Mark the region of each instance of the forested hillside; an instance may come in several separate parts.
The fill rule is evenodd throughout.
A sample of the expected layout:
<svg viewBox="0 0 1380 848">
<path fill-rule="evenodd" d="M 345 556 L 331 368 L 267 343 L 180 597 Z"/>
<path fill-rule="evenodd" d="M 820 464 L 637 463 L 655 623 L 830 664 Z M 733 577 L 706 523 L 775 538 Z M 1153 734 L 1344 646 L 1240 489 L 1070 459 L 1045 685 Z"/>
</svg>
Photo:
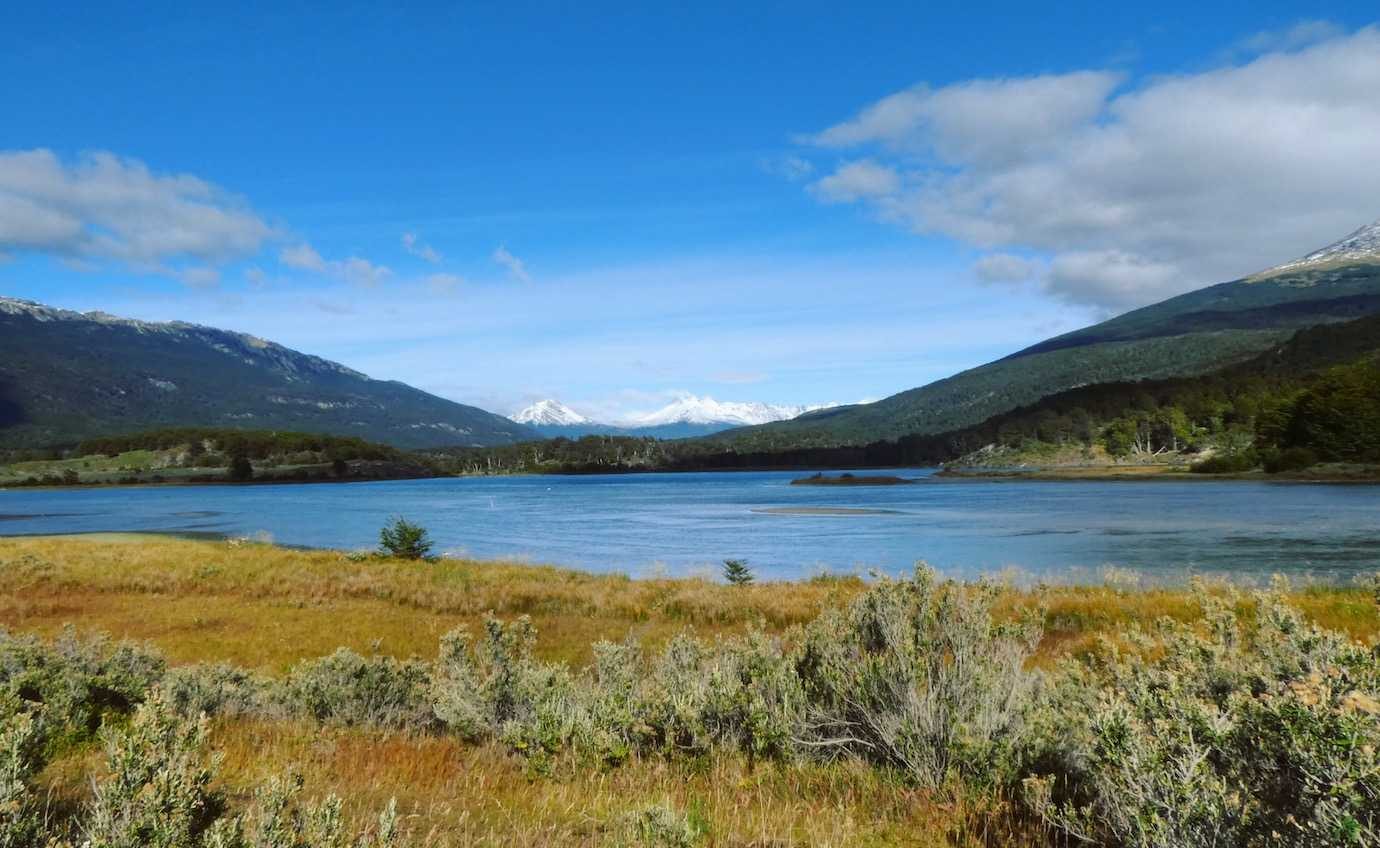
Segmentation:
<svg viewBox="0 0 1380 848">
<path fill-rule="evenodd" d="M 1035 345 L 999 360 L 865 406 L 842 407 L 804 415 L 794 420 L 724 432 L 707 438 L 713 450 L 743 453 L 860 445 L 918 435 L 934 435 L 968 428 L 995 416 L 1078 386 L 1190 376 L 1208 373 L 1247 360 L 1283 341 L 1300 329 L 1380 313 L 1380 257 L 1347 263 L 1295 264 L 1267 273 L 1194 291 Z"/>
<path fill-rule="evenodd" d="M 182 323 L 152 323 L 56 309 L 0 297 L 0 447 L 71 445 L 84 439 L 159 428 L 192 426 L 249 429 L 275 429 L 355 436 L 404 448 L 456 444 L 491 445 L 537 436 L 533 431 L 498 415 L 446 400 L 397 382 L 375 380 L 339 364 L 247 335 Z"/>
</svg>

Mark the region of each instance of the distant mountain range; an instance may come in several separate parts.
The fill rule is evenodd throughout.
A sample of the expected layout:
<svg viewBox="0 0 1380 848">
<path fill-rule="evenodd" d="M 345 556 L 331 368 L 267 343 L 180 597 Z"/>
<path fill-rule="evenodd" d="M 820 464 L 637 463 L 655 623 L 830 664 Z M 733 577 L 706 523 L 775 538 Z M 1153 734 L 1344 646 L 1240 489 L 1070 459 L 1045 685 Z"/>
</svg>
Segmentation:
<svg viewBox="0 0 1380 848">
<path fill-rule="evenodd" d="M 929 435 L 959 430 L 1057 393 L 1084 385 L 1204 374 L 1249 359 L 1284 341 L 1299 329 L 1380 313 L 1380 225 L 1379 221 L 1307 256 L 1249 277 L 1196 290 L 1045 341 L 986 365 L 862 406 L 845 406 L 807 413 L 790 420 L 725 431 L 706 437 L 713 449 L 760 452 L 864 444 L 911 435 Z"/>
<path fill-rule="evenodd" d="M 685 394 L 656 411 L 631 417 L 621 422 L 600 422 L 579 413 L 559 401 L 548 399 L 538 401 L 512 416 L 513 421 L 534 428 L 544 436 L 576 438 L 585 435 L 615 435 L 648 436 L 659 438 L 683 438 L 713 434 L 731 428 L 763 424 L 789 419 L 826 406 L 778 405 L 755 402 L 723 402 L 711 398 Z"/>
<path fill-rule="evenodd" d="M 404 448 L 462 445 L 486 446 L 540 438 L 534 430 L 484 410 L 443 399 L 398 382 L 375 380 L 339 364 L 247 335 L 185 323 L 154 323 L 58 309 L 27 301 L 0 297 L 0 448 L 70 444 L 82 439 L 177 426 L 202 426 L 289 430 L 356 436 Z"/>
</svg>

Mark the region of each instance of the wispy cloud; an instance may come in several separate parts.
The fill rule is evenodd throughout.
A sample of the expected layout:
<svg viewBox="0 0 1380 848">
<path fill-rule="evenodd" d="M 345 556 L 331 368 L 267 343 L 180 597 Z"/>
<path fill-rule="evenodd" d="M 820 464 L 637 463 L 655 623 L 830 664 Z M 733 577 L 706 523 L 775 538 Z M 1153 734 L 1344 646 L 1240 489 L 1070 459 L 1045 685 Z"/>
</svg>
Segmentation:
<svg viewBox="0 0 1380 848">
<path fill-rule="evenodd" d="M 405 251 L 411 255 L 421 259 L 431 264 L 439 264 L 443 258 L 441 254 L 428 244 L 421 242 L 415 233 L 404 233 L 401 240 Z"/>
<path fill-rule="evenodd" d="M 941 87 L 914 86 L 870 104 L 847 120 L 801 139 L 811 147 L 848 157 L 809 187 L 821 201 L 862 203 L 881 217 L 924 234 L 939 234 L 1008 257 L 980 259 L 974 273 L 985 279 L 1021 275 L 1009 256 L 1030 255 L 1044 262 L 1038 283 L 1056 299 L 1116 311 L 1269 267 L 1320 246 L 1380 215 L 1380 29 L 1371 27 L 1348 34 L 1325 22 L 1309 22 L 1283 32 L 1260 34 L 1249 40 L 1253 55 L 1210 70 L 1127 82 L 1119 71 L 1101 70 L 1021 78 L 977 79 Z"/>
<path fill-rule="evenodd" d="M 525 282 L 530 281 L 530 276 L 526 268 L 525 262 L 507 250 L 505 246 L 501 245 L 493 251 L 491 257 L 493 261 L 506 269 L 512 278 Z"/>
<path fill-rule="evenodd" d="M 357 256 L 352 256 L 342 260 L 327 260 L 308 243 L 303 242 L 283 249 L 279 255 L 279 262 L 290 268 L 328 275 L 351 284 L 369 287 L 378 285 L 393 277 L 393 270 Z"/>
</svg>

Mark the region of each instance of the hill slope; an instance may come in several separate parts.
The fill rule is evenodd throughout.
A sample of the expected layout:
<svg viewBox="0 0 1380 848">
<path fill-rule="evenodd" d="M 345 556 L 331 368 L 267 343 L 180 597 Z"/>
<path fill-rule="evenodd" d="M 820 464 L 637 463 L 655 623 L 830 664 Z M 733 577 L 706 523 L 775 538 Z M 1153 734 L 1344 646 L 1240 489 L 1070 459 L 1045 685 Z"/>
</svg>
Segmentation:
<svg viewBox="0 0 1380 848">
<path fill-rule="evenodd" d="M 398 382 L 373 380 L 342 365 L 243 334 L 183 323 L 154 323 L 55 309 L 25 301 L 0 298 L 0 447 L 64 444 L 99 436 L 178 426 L 208 426 L 303 431 L 355 436 L 400 447 L 500 444 L 537 437 L 533 430 L 496 415 L 434 396 Z"/>
<path fill-rule="evenodd" d="M 708 438 L 717 446 L 752 451 L 842 445 L 857 445 L 915 434 L 933 434 L 960 429 L 1055 393 L 1088 384 L 1197 375 L 1244 361 L 1291 336 L 1298 329 L 1380 313 L 1380 226 L 1379 222 L 1301 260 L 1247 278 L 1194 291 L 1046 341 L 1002 359 L 865 406 L 842 407 L 804 415 L 790 421 L 728 431 Z"/>
</svg>

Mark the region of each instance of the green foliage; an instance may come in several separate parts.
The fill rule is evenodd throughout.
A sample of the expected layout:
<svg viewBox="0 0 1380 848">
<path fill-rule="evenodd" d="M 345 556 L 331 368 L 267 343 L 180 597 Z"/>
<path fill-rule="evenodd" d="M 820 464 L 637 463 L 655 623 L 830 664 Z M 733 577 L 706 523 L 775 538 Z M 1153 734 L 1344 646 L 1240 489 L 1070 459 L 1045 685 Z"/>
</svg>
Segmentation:
<svg viewBox="0 0 1380 848">
<path fill-rule="evenodd" d="M 227 476 L 229 480 L 241 482 L 247 481 L 253 478 L 254 474 L 254 469 L 252 464 L 248 457 L 241 455 L 232 456 L 227 465 Z"/>
<path fill-rule="evenodd" d="M 722 569 L 724 579 L 732 585 L 747 585 L 752 583 L 755 578 L 753 572 L 747 565 L 745 560 L 739 559 L 725 559 Z"/>
<path fill-rule="evenodd" d="M 1311 625 L 1283 602 L 1283 585 L 1257 597 L 1254 621 L 1243 620 L 1228 598 L 1202 594 L 1207 624 L 1206 632 L 1165 619 L 1156 634 L 1132 632 L 1129 653 L 1109 645 L 1110 662 L 1071 673 L 1084 692 L 1058 712 L 1064 763 L 1077 764 L 1060 774 L 1028 781 L 1033 800 L 1051 823 L 1077 839 L 1097 844 L 1140 846 L 1374 845 L 1380 838 L 1380 668 L 1374 653 L 1342 636 Z"/>
<path fill-rule="evenodd" d="M 207 719 L 188 721 L 176 716 L 156 690 L 136 712 L 126 732 L 110 732 L 105 736 L 109 777 L 98 785 L 84 829 L 88 842 L 110 848 L 184 848 L 201 844 L 203 834 L 224 809 L 224 800 L 211 789 L 215 760 L 206 753 Z"/>
<path fill-rule="evenodd" d="M 290 671 L 278 697 L 291 713 L 333 724 L 425 729 L 433 724 L 433 710 L 429 698 L 431 668 L 428 664 L 414 660 L 402 661 L 386 656 L 364 657 L 344 648 L 326 657 L 301 662 Z"/>
<path fill-rule="evenodd" d="M 380 548 L 385 555 L 403 559 L 416 560 L 426 559 L 430 556 L 433 544 L 425 527 L 409 522 L 404 517 L 398 517 L 380 530 Z"/>
<path fill-rule="evenodd" d="M 991 614 L 996 588 L 986 583 L 971 587 L 939 581 L 933 572 L 920 567 L 911 580 L 881 582 L 842 611 L 828 611 L 807 627 L 804 651 L 798 665 L 807 706 L 811 748 L 836 755 L 847 754 L 895 768 L 920 785 L 938 788 L 958 779 L 998 784 L 1018 774 L 1025 725 L 1038 677 L 1024 668 L 1040 637 L 1041 628 L 1033 619 L 1014 624 L 996 624 Z"/>
<path fill-rule="evenodd" d="M 1317 464 L 1319 460 L 1318 454 L 1309 447 L 1290 447 L 1282 450 L 1268 449 L 1263 454 L 1262 463 L 1265 471 L 1272 474 L 1303 470 Z"/>
<path fill-rule="evenodd" d="M 40 717 L 17 698 L 7 693 L 0 693 L 0 848 L 19 848 L 39 844 L 44 825 L 41 806 L 32 782 L 46 762 L 43 756 L 45 746 Z"/>
<path fill-rule="evenodd" d="M 700 842 L 707 833 L 707 828 L 693 817 L 680 813 L 666 805 L 654 805 L 627 814 L 622 821 L 617 846 L 638 846 L 642 848 L 690 848 Z"/>
<path fill-rule="evenodd" d="M 1234 452 L 1220 453 L 1209 458 L 1193 464 L 1190 469 L 1195 473 L 1213 474 L 1240 473 L 1251 471 L 1261 464 L 1261 459 L 1258 453 L 1252 449 Z"/>
<path fill-rule="evenodd" d="M 26 702 L 44 705 L 49 735 L 54 738 L 87 739 L 97 731 L 105 715 L 125 713 L 143 700 L 146 693 L 164 674 L 166 666 L 163 658 L 140 646 L 125 642 L 115 643 L 104 637 L 80 638 L 68 627 L 50 646 L 33 637 L 13 636 L 0 629 L 0 691 Z"/>
</svg>

